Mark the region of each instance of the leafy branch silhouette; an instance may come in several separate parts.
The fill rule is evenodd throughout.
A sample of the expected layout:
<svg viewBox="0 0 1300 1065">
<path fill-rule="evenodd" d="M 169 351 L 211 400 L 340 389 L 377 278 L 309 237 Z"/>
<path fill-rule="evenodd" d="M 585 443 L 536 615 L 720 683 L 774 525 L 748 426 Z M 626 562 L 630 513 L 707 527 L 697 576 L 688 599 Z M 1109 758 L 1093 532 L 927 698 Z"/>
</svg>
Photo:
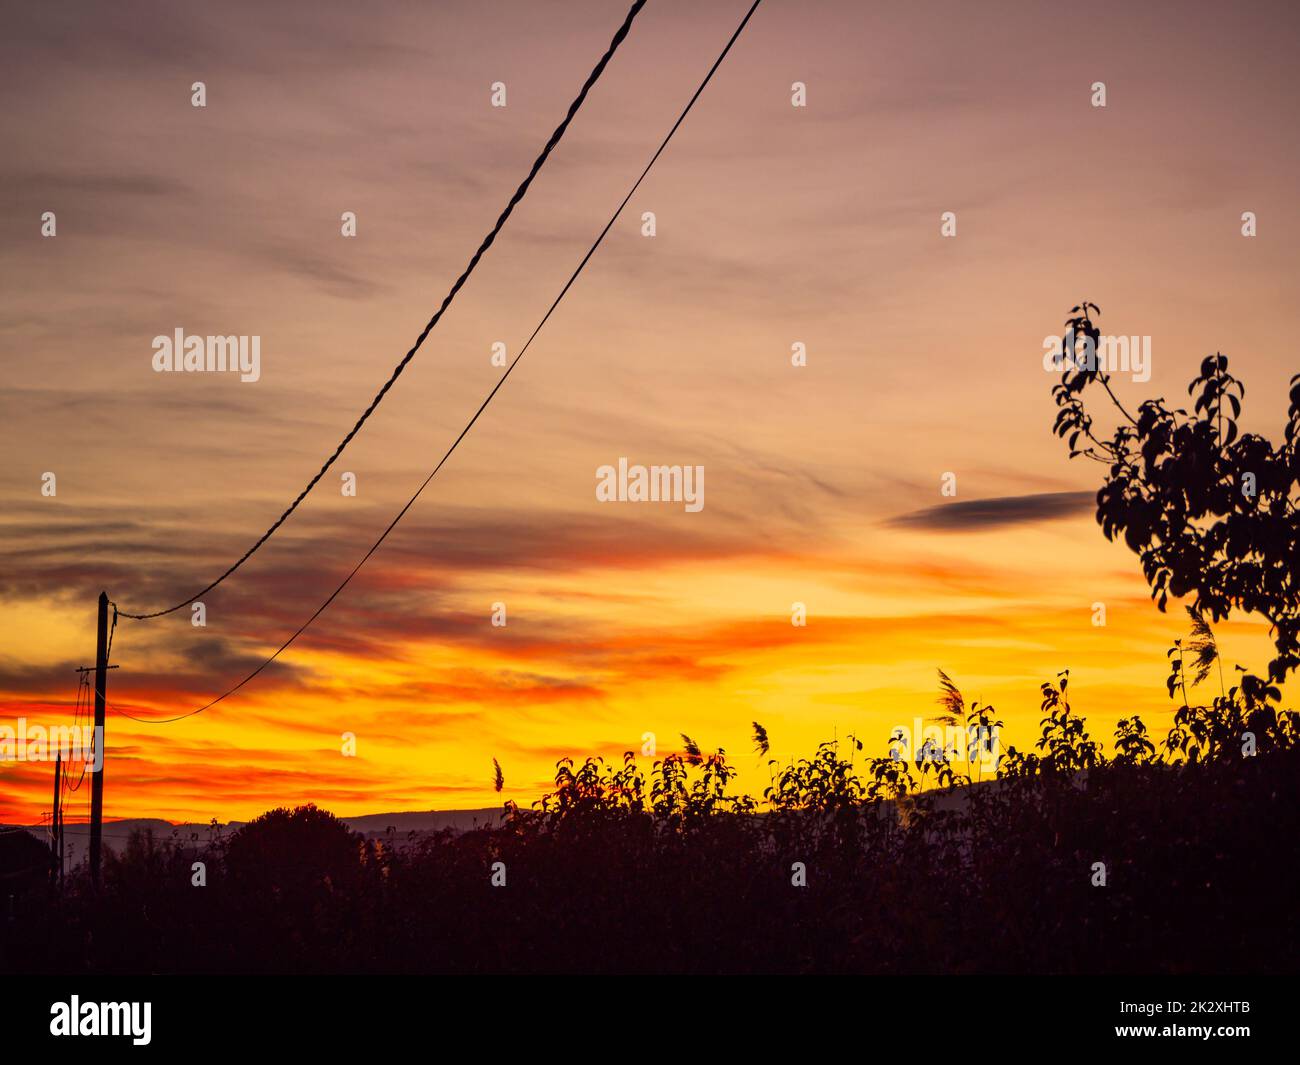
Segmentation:
<svg viewBox="0 0 1300 1065">
<path fill-rule="evenodd" d="M 1191 597 L 1194 617 L 1222 621 L 1234 610 L 1257 614 L 1269 622 L 1275 653 L 1268 670 L 1268 680 L 1278 684 L 1300 665 L 1300 514 L 1297 507 L 1297 483 L 1300 476 L 1300 374 L 1291 379 L 1287 422 L 1280 445 L 1237 427 L 1246 387 L 1229 372 L 1227 357 L 1219 352 L 1204 358 L 1187 392 L 1193 401 L 1191 410 L 1170 407 L 1162 397 L 1143 401 L 1132 416 L 1113 391 L 1110 376 L 1089 353 L 1096 353 L 1100 338 L 1098 306 L 1085 301 L 1070 310 L 1060 361 L 1064 369 L 1052 392 L 1057 406 L 1054 433 L 1068 442 L 1071 457 L 1085 457 L 1107 466 L 1105 480 L 1097 495 L 1097 519 L 1108 539 L 1121 538 L 1139 557 L 1154 600 L 1163 612 L 1170 597 Z M 1118 414 L 1118 423 L 1107 439 L 1098 428 L 1086 401 L 1100 391 Z"/>
</svg>

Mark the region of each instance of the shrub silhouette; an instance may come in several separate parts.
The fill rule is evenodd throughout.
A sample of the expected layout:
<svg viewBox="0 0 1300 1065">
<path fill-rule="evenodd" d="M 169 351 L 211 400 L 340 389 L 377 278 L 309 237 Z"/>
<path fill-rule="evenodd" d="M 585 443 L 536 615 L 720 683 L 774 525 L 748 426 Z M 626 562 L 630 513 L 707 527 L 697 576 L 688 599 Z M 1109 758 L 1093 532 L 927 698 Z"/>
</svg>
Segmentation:
<svg viewBox="0 0 1300 1065">
<path fill-rule="evenodd" d="M 286 898 L 298 901 L 312 900 L 356 885 L 360 869 L 360 840 L 332 814 L 309 804 L 292 810 L 276 808 L 258 817 L 234 832 L 226 845 L 224 860 L 226 874 L 238 889 L 271 898 Z"/>
<path fill-rule="evenodd" d="M 313 807 L 272 811 L 222 841 L 200 849 L 143 835 L 106 864 L 106 883 L 98 896 L 75 870 L 61 898 L 46 890 L 28 893 L 4 931 L 3 967 L 19 971 L 540 972 L 1190 972 L 1295 971 L 1300 923 L 1291 895 L 1300 800 L 1300 748 L 1293 714 L 1278 714 L 1258 757 L 1243 757 L 1239 744 L 1197 743 L 1196 757 L 1158 748 L 1131 714 L 1117 728 L 1112 759 L 1090 735 L 1064 674 L 1043 686 L 1044 715 L 1035 754 L 1002 756 L 996 780 L 940 789 L 894 736 L 880 757 L 864 757 L 859 740 L 823 742 L 811 756 L 773 767 L 763 801 L 748 796 L 723 752 L 664 755 L 645 770 L 630 751 L 620 762 L 559 760 L 554 788 L 528 810 L 506 803 L 499 827 L 362 841 L 330 815 Z M 1198 712 L 1216 728 L 1224 714 L 1248 714 L 1240 684 Z M 195 858 L 209 863 L 208 888 L 192 888 L 189 867 Z M 1095 860 L 1107 863 L 1108 887 L 1092 888 L 1089 873 Z M 798 860 L 808 869 L 808 888 L 793 888 L 789 869 Z M 508 872 L 505 887 L 490 884 L 495 862 Z M 1226 918 L 1266 912 L 1268 921 Z M 956 749 L 934 756 L 951 767 Z"/>
<path fill-rule="evenodd" d="M 357 901 L 373 883 L 376 848 L 352 832 L 333 815 L 310 804 L 293 809 L 275 808 L 235 831 L 219 850 L 218 871 L 224 874 L 213 887 L 228 908 L 231 934 L 222 951 L 237 968 L 241 958 L 258 958 L 262 967 L 310 971 L 331 967 L 331 960 L 350 956 L 354 950 L 363 950 L 364 923 L 356 917 Z"/>
</svg>

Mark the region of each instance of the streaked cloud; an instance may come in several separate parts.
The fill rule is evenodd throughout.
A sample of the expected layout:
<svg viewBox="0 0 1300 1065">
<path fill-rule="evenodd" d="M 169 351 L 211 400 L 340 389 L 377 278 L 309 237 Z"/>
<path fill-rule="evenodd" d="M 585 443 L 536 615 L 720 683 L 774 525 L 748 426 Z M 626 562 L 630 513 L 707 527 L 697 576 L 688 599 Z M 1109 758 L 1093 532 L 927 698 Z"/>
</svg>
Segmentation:
<svg viewBox="0 0 1300 1065">
<path fill-rule="evenodd" d="M 1018 525 L 1048 521 L 1074 516 L 1095 509 L 1096 501 L 1094 492 L 1052 492 L 971 500 L 959 500 L 922 509 L 894 517 L 888 521 L 894 527 L 946 531 L 956 531 Z"/>
</svg>

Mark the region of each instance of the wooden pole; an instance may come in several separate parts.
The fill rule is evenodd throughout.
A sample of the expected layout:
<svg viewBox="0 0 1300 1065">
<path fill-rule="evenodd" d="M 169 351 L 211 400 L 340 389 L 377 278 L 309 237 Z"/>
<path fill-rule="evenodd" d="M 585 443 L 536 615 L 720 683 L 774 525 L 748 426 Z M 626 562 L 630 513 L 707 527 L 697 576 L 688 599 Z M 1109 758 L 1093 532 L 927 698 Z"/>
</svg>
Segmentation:
<svg viewBox="0 0 1300 1065">
<path fill-rule="evenodd" d="M 101 592 L 98 603 L 97 640 L 94 697 L 94 729 L 95 757 L 98 767 L 92 774 L 91 825 L 89 859 L 92 884 L 97 888 L 100 881 L 103 804 L 103 779 L 106 757 L 103 740 L 104 733 L 107 669 L 108 610 L 109 600 L 106 592 Z"/>
<path fill-rule="evenodd" d="M 56 764 L 54 778 L 53 801 L 51 819 L 51 882 L 57 883 L 60 870 L 61 838 L 60 820 L 61 778 L 61 749 L 56 755 Z"/>
<path fill-rule="evenodd" d="M 65 812 L 63 803 L 60 799 L 57 845 L 58 843 L 58 885 L 61 891 L 64 883 L 65 855 L 65 841 L 64 824 Z"/>
</svg>

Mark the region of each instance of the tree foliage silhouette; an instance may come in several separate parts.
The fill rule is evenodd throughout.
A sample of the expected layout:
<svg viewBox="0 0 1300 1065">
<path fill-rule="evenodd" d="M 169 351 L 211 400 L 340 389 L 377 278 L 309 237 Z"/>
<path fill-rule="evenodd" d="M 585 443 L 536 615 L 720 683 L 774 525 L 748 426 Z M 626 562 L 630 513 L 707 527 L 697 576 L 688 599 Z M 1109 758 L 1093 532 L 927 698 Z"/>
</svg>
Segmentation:
<svg viewBox="0 0 1300 1065">
<path fill-rule="evenodd" d="M 858 738 L 823 742 L 810 757 L 768 762 L 771 783 L 760 800 L 744 793 L 723 751 L 670 752 L 643 769 L 632 750 L 612 764 L 597 756 L 558 761 L 553 790 L 527 809 L 506 801 L 499 826 L 363 838 L 315 807 L 272 811 L 222 840 L 198 843 L 139 834 L 106 863 L 103 887 L 92 888 L 83 863 L 60 893 L 49 890 L 47 848 L 27 837 L 39 860 L 33 886 L 10 903 L 17 919 L 0 929 L 0 971 L 248 972 L 876 972 L 1034 972 L 1293 971 L 1300 935 L 1290 851 L 1300 809 L 1300 713 L 1265 710 L 1258 691 L 1235 685 L 1209 708 L 1184 704 L 1162 748 L 1135 715 L 1120 720 L 1108 758 L 1068 699 L 1076 695 L 1065 671 L 1043 685 L 1038 753 L 1004 752 L 995 783 L 975 784 L 953 768 L 963 755 L 959 741 L 912 744 L 896 729 L 883 755 L 871 758 Z M 999 724 L 995 707 L 966 702 L 953 680 L 941 674 L 941 701 Z M 1117 878 L 1104 894 L 1089 886 L 1093 861 L 1105 861 Z M 814 891 L 795 890 L 789 877 L 794 860 L 816 874 Z M 196 858 L 208 864 L 208 887 L 195 891 L 190 872 Z M 1269 921 L 1225 921 L 1223 913 L 1268 912 Z M 1241 730 L 1257 732 L 1256 757 L 1243 756 Z M 488 871 L 508 866 L 511 887 L 493 887 Z M 960 717 L 946 721 L 960 739 Z"/>
<path fill-rule="evenodd" d="M 238 829 L 226 844 L 225 863 L 229 876 L 251 894 L 308 900 L 349 885 L 355 876 L 360 845 L 356 836 L 332 814 L 308 804 L 292 810 L 281 808 L 271 810 Z"/>
<path fill-rule="evenodd" d="M 1191 410 L 1169 407 L 1163 398 L 1146 399 L 1132 415 L 1111 389 L 1110 374 L 1100 365 L 1097 305 L 1085 302 L 1071 309 L 1060 358 L 1061 380 L 1052 391 L 1058 409 L 1053 431 L 1069 443 L 1071 457 L 1083 456 L 1108 466 L 1105 481 L 1097 495 L 1097 519 L 1108 539 L 1120 538 L 1138 555 L 1153 596 L 1162 611 L 1170 597 L 1191 597 L 1194 616 L 1223 620 L 1234 610 L 1258 614 L 1269 622 L 1276 653 L 1269 666 L 1269 680 L 1279 683 L 1300 665 L 1300 519 L 1297 509 L 1297 483 L 1300 472 L 1300 374 L 1291 379 L 1287 422 L 1281 444 L 1237 429 L 1246 387 L 1229 373 L 1227 357 L 1218 352 L 1203 359 L 1188 392 L 1193 401 Z M 1109 439 L 1097 427 L 1086 402 L 1102 391 L 1121 416 Z"/>
</svg>

